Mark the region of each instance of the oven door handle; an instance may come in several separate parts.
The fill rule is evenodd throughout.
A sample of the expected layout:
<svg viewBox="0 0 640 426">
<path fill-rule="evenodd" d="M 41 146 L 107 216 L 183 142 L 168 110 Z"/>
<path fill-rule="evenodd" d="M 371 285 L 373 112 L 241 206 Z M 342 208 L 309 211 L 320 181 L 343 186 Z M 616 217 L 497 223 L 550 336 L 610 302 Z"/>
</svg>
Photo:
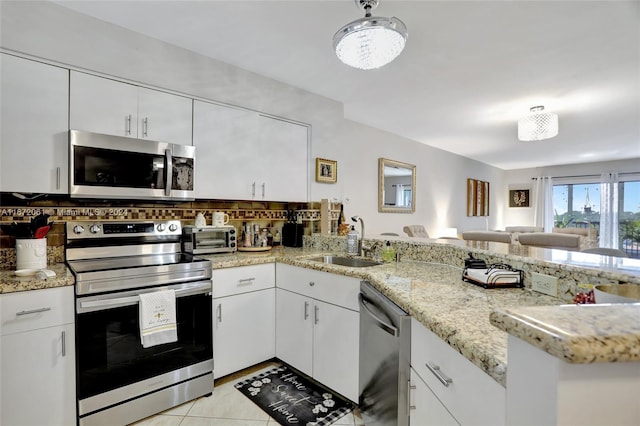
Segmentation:
<svg viewBox="0 0 640 426">
<path fill-rule="evenodd" d="M 140 291 L 133 295 L 129 295 L 120 297 L 113 297 L 113 294 L 105 296 L 95 296 L 84 300 L 80 299 L 77 306 L 77 312 L 82 313 L 124 306 L 134 305 L 139 303 L 139 294 L 170 289 L 174 288 L 176 298 L 200 294 L 211 294 L 211 282 L 207 281 L 191 285 L 166 286 L 158 287 L 148 291 Z"/>
</svg>

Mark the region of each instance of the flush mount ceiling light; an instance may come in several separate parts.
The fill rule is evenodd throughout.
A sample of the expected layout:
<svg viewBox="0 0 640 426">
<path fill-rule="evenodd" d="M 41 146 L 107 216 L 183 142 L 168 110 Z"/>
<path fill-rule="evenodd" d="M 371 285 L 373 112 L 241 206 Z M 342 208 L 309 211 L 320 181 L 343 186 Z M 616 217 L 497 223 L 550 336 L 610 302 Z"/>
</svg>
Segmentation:
<svg viewBox="0 0 640 426">
<path fill-rule="evenodd" d="M 378 6 L 380 0 L 355 0 L 356 5 L 365 10 L 365 17 L 354 21 L 342 27 L 333 37 L 333 43 L 336 54 L 339 59 L 349 66 L 365 70 L 379 68 L 394 60 L 403 51 L 408 35 L 406 27 L 398 18 L 372 17 L 370 12 Z"/>
<path fill-rule="evenodd" d="M 559 127 L 558 124 L 558 115 L 553 113 L 543 112 L 545 106 L 535 106 L 530 108 L 531 114 L 518 121 L 518 139 L 522 141 L 536 141 L 548 139 L 557 136 Z"/>
</svg>

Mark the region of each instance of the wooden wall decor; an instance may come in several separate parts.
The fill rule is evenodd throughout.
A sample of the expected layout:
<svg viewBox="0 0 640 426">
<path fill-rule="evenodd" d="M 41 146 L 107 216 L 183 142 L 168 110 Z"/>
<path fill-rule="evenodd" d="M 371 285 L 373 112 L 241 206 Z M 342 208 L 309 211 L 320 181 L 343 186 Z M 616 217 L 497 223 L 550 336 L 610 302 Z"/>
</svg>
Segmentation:
<svg viewBox="0 0 640 426">
<path fill-rule="evenodd" d="M 490 186 L 489 182 L 469 178 L 467 181 L 467 216 L 489 216 Z"/>
</svg>

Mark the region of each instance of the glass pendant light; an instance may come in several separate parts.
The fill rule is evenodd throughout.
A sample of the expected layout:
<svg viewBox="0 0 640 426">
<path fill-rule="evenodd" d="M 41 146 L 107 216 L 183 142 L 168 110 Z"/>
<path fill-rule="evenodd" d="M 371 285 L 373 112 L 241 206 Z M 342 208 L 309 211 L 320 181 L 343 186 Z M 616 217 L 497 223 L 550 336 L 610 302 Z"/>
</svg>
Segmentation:
<svg viewBox="0 0 640 426">
<path fill-rule="evenodd" d="M 344 26 L 336 32 L 333 38 L 334 49 L 338 58 L 347 65 L 364 70 L 379 68 L 394 60 L 403 51 L 408 35 L 405 24 L 397 18 L 371 17 L 371 11 L 378 6 L 380 0 L 355 0 L 357 5 L 365 10 L 365 17 L 354 21 Z"/>
</svg>

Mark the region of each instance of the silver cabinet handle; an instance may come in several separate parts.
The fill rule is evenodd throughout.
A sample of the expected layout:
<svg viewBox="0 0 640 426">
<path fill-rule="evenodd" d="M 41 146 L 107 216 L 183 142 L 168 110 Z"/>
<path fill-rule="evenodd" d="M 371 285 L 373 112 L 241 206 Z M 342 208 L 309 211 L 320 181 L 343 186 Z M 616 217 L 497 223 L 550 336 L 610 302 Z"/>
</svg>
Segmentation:
<svg viewBox="0 0 640 426">
<path fill-rule="evenodd" d="M 387 333 L 398 338 L 399 332 L 398 328 L 378 317 L 369 307 L 370 302 L 360 293 L 358 298 L 360 306 L 364 309 L 369 316 L 374 320 L 376 325 L 381 329 Z"/>
<path fill-rule="evenodd" d="M 262 186 L 262 199 L 265 199 L 265 185 L 267 184 L 263 183 L 262 182 L 261 188 Z"/>
<path fill-rule="evenodd" d="M 256 182 L 253 182 L 252 185 L 252 198 L 255 198 L 256 190 Z"/>
<path fill-rule="evenodd" d="M 426 366 L 446 388 L 447 387 L 454 381 L 452 379 L 446 376 L 442 373 L 440 367 L 429 363 L 425 363 Z"/>
<path fill-rule="evenodd" d="M 222 321 L 222 306 L 220 303 L 217 308 L 217 319 L 220 324 Z"/>
<path fill-rule="evenodd" d="M 61 335 L 62 350 L 61 354 L 63 357 L 66 356 L 66 332 L 62 330 Z"/>
<path fill-rule="evenodd" d="M 319 309 L 318 305 L 314 305 L 314 323 L 317 324 L 319 323 Z"/>
<path fill-rule="evenodd" d="M 239 284 L 252 284 L 255 279 L 257 278 L 253 277 L 249 277 L 251 278 L 247 278 L 241 279 L 239 280 Z"/>
<path fill-rule="evenodd" d="M 170 196 L 172 188 L 173 168 L 172 153 L 171 149 L 165 149 L 165 160 L 164 158 L 165 166 L 165 196 Z"/>
<path fill-rule="evenodd" d="M 56 170 L 56 189 L 60 189 L 61 168 L 59 167 L 57 167 Z"/>
<path fill-rule="evenodd" d="M 146 137 L 148 136 L 148 117 L 145 117 L 143 120 L 143 136 Z"/>
<path fill-rule="evenodd" d="M 307 320 L 309 316 L 309 303 L 310 302 L 306 301 L 304 303 L 304 320 Z"/>
<path fill-rule="evenodd" d="M 26 315 L 39 313 L 49 311 L 52 309 L 49 307 L 43 307 L 45 308 L 41 308 L 30 310 L 17 312 L 16 315 L 17 316 L 21 316 Z"/>
<path fill-rule="evenodd" d="M 408 381 L 408 393 L 409 397 L 407 398 L 408 406 L 408 410 L 415 410 L 416 408 L 416 406 L 411 404 L 411 391 L 416 389 L 416 386 L 411 384 L 411 381 Z"/>
<path fill-rule="evenodd" d="M 125 117 L 125 132 L 127 135 L 131 135 L 131 124 L 132 116 L 130 113 L 129 115 Z"/>
</svg>

